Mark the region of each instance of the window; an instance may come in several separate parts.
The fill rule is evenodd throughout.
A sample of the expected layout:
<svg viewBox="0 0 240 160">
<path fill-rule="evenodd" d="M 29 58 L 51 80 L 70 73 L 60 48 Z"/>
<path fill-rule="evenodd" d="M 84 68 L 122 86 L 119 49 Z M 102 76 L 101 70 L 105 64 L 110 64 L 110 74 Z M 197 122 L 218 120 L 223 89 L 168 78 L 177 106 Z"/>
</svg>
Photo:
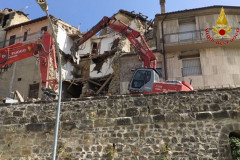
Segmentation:
<svg viewBox="0 0 240 160">
<path fill-rule="evenodd" d="M 45 26 L 41 28 L 41 32 L 43 33 L 49 29 L 47 28 L 49 27 Z"/>
<path fill-rule="evenodd" d="M 182 59 L 182 66 L 183 66 L 182 70 L 182 74 L 183 76 L 196 75 L 201 75 L 202 73 L 201 69 L 200 56 L 199 51 L 193 50 L 195 51 L 192 51 L 182 52 L 180 56 L 179 55 L 179 59 Z"/>
<path fill-rule="evenodd" d="M 98 55 L 98 43 L 94 42 L 92 44 L 92 50 L 91 54 L 94 55 Z"/>
<path fill-rule="evenodd" d="M 188 17 L 190 18 L 179 19 L 179 32 L 180 32 L 179 36 L 179 40 L 181 41 L 185 40 L 194 39 L 196 38 L 196 26 L 195 17 Z"/>
<path fill-rule="evenodd" d="M 132 85 L 131 87 L 134 88 L 140 88 L 145 84 L 150 81 L 151 77 L 151 71 L 142 70 L 138 70 L 134 75 Z"/>
<path fill-rule="evenodd" d="M 162 71 L 162 63 L 161 62 L 159 63 L 158 64 L 156 69 L 159 76 L 159 78 L 163 78 Z"/>
<path fill-rule="evenodd" d="M 159 78 L 163 78 L 162 73 L 162 68 L 156 68 L 157 72 L 159 76 Z"/>
<path fill-rule="evenodd" d="M 200 58 L 195 58 L 191 59 L 187 59 L 182 61 L 183 62 L 183 66 L 182 71 L 183 76 L 195 75 L 199 75 L 202 74 L 200 60 Z"/>
<path fill-rule="evenodd" d="M 38 98 L 39 87 L 39 83 L 35 83 L 37 84 L 30 84 L 29 87 L 29 98 Z"/>
<path fill-rule="evenodd" d="M 23 42 L 24 41 L 28 40 L 27 39 L 28 32 L 24 32 Z"/>
<path fill-rule="evenodd" d="M 16 35 L 12 35 L 14 36 L 11 36 L 9 41 L 9 45 L 11 45 L 15 44 Z"/>
</svg>

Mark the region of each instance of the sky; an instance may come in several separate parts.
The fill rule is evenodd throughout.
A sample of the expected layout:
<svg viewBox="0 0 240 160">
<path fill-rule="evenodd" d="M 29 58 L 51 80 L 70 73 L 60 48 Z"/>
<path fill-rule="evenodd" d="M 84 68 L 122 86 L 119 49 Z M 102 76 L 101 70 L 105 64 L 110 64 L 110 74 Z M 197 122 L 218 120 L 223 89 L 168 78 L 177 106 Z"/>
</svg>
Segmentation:
<svg viewBox="0 0 240 160">
<path fill-rule="evenodd" d="M 121 9 L 129 11 L 135 11 L 135 13 L 141 13 L 147 16 L 149 20 L 154 19 L 155 15 L 161 12 L 160 7 L 159 0 L 47 0 L 48 5 L 49 9 L 49 14 L 53 15 L 54 17 L 59 18 L 68 23 L 76 27 L 80 26 L 80 31 L 84 32 L 90 29 L 101 20 L 104 15 L 110 17 Z M 216 5 L 233 6 L 240 6 L 240 0 L 166 0 L 166 12 L 170 12 L 188 9 L 198 8 Z M 35 19 L 40 17 L 45 16 L 45 14 L 38 5 L 35 0 L 0 0 L 0 9 L 9 8 L 17 10 L 20 10 L 29 15 L 29 19 Z"/>
</svg>

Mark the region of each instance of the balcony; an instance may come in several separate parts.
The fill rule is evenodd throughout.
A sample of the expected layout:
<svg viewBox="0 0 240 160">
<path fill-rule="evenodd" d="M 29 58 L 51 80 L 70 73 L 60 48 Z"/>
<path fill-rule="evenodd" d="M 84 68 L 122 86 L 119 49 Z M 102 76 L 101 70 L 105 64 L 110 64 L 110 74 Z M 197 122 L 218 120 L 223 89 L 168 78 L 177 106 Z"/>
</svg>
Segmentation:
<svg viewBox="0 0 240 160">
<path fill-rule="evenodd" d="M 166 51 L 186 50 L 187 49 L 205 48 L 208 47 L 216 47 L 216 45 L 228 45 L 235 46 L 238 44 L 234 43 L 238 39 L 238 42 L 240 38 L 240 34 L 237 32 L 236 28 L 232 28 L 232 31 L 228 33 L 227 34 L 232 38 L 216 38 L 213 36 L 217 34 L 211 30 L 213 29 L 211 28 L 208 29 L 209 32 L 208 33 L 204 30 L 199 30 L 184 32 L 173 33 L 169 34 L 165 34 L 164 37 L 165 47 Z M 237 38 L 234 41 L 234 42 L 230 42 L 235 36 Z M 223 43 L 223 42 L 226 44 L 220 44 L 220 42 Z M 211 42 L 211 39 L 209 37 L 213 38 Z M 237 36 L 235 35 L 238 34 Z"/>
<path fill-rule="evenodd" d="M 26 41 L 24 41 L 24 36 L 22 36 L 15 38 L 14 43 L 15 44 L 19 42 L 26 42 L 37 41 L 39 37 L 40 38 L 42 35 L 42 33 L 40 32 L 33 32 L 35 33 L 28 34 L 27 37 Z M 7 40 L 5 41 L 1 41 L 0 44 L 0 48 L 5 48 L 3 47 L 9 46 L 9 41 L 11 40 Z"/>
</svg>

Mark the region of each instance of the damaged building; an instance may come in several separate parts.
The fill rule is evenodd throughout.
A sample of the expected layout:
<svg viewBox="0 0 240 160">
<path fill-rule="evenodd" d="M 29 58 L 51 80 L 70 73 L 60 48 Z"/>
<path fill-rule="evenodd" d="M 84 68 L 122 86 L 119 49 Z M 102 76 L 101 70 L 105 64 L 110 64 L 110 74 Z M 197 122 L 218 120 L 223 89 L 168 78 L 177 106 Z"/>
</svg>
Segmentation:
<svg viewBox="0 0 240 160">
<path fill-rule="evenodd" d="M 31 20 L 28 17 L 28 15 L 21 11 L 14 10 L 12 9 L 6 8 L 2 10 L 0 10 L 0 47 L 2 47 L 0 48 L 4 47 L 4 43 L 1 43 L 2 42 L 4 42 L 6 35 L 6 31 L 4 29 L 10 26 L 25 22 Z"/>
<path fill-rule="evenodd" d="M 135 69 L 142 67 L 142 63 L 135 49 L 126 37 L 108 27 L 104 27 L 101 31 L 94 35 L 84 43 L 73 50 L 75 43 L 82 39 L 85 33 L 81 33 L 77 28 L 67 23 L 60 19 L 50 16 L 53 21 L 58 43 L 60 49 L 62 62 L 63 94 L 63 98 L 75 98 L 88 96 L 101 95 L 128 94 L 128 85 Z M 38 61 L 35 57 L 31 57 L 1 68 L 0 76 L 1 86 L 0 97 L 8 97 L 16 90 L 18 90 L 24 98 L 38 98 L 42 96 L 41 85 L 41 80 Z M 49 22 L 46 16 L 31 20 L 25 22 L 9 26 L 4 30 L 6 33 L 5 39 L 1 42 L 5 47 L 19 42 L 27 42 L 32 40 L 45 31 L 52 32 L 49 26 Z M 124 23 L 142 34 L 152 50 L 156 52 L 155 42 L 153 38 L 153 21 L 146 20 L 148 17 L 140 13 L 129 12 L 124 10 L 119 10 L 116 14 L 112 15 L 117 19 L 112 24 L 120 25 L 117 20 L 121 20 Z M 159 52 L 154 53 L 158 59 L 158 70 L 161 71 L 161 56 Z M 52 72 L 49 76 L 53 76 Z"/>
<path fill-rule="evenodd" d="M 3 98 L 7 97 L 11 97 L 12 93 L 17 90 L 21 94 L 24 99 L 29 98 L 36 98 L 41 97 L 42 93 L 41 88 L 41 81 L 39 65 L 39 58 L 33 56 L 26 59 L 21 60 L 9 65 L 7 65 L 0 69 L 0 97 Z M 11 26 L 6 27 L 4 30 L 6 33 L 4 40 L 0 42 L 4 47 L 21 42 L 27 43 L 30 42 L 35 42 L 42 35 L 44 31 L 49 31 L 47 32 L 52 33 L 48 18 L 45 16 L 36 19 L 30 20 L 20 23 L 7 23 Z M 60 19 L 53 17 L 55 16 L 50 16 L 53 22 L 55 31 L 57 36 L 58 41 L 64 34 L 62 33 L 74 34 L 80 31 L 76 28 Z M 54 73 L 50 73 L 50 77 L 54 77 Z M 20 20 L 17 21 L 20 22 Z"/>
<path fill-rule="evenodd" d="M 73 53 L 69 47 L 65 49 L 60 46 L 64 52 L 65 64 L 63 65 L 64 73 L 63 89 L 64 97 L 68 98 L 73 97 L 80 97 L 96 95 L 128 94 L 128 85 L 131 79 L 133 73 L 131 70 L 142 67 L 142 63 L 139 59 L 139 56 L 130 42 L 126 37 L 108 27 L 104 27 L 99 33 L 93 36 L 77 48 L 77 52 Z M 124 10 L 119 10 L 119 12 L 113 15 L 116 19 L 113 24 L 119 25 L 118 19 L 135 30 L 139 31 L 144 36 L 152 50 L 156 50 L 154 41 L 152 37 L 152 21 L 148 21 L 146 16 L 145 16 L 140 13 L 129 12 Z M 87 36 L 84 34 L 67 34 L 65 42 L 70 43 L 72 39 L 75 42 L 79 41 L 82 37 Z M 161 62 L 159 62 L 158 69 L 161 70 Z M 160 57 L 160 53 L 156 53 L 156 57 Z"/>
</svg>

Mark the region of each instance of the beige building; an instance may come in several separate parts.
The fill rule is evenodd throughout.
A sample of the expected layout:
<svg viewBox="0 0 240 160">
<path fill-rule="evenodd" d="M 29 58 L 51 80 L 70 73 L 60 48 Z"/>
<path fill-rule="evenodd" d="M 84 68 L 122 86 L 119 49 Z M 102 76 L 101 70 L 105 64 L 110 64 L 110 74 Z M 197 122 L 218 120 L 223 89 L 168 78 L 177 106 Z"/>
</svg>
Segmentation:
<svg viewBox="0 0 240 160">
<path fill-rule="evenodd" d="M 157 50 L 162 53 L 162 61 L 164 65 L 164 78 L 171 80 L 179 80 L 192 81 L 192 84 L 195 89 L 232 87 L 236 87 L 240 86 L 240 42 L 239 38 L 240 18 L 240 7 L 223 6 L 225 13 L 225 17 L 220 15 L 222 6 L 214 6 L 180 11 L 165 13 L 165 0 L 160 0 L 161 4 L 162 13 L 155 16 L 154 36 L 155 36 L 157 43 Z M 226 19 L 228 23 L 226 24 Z"/>
<path fill-rule="evenodd" d="M 32 57 L 25 59 L 6 66 L 0 69 L 0 98 L 9 97 L 14 90 L 18 90 L 24 98 L 36 98 L 41 97 L 41 82 L 39 66 L 38 57 Z M 6 46 L 20 42 L 35 42 L 41 35 L 45 31 L 52 33 L 49 24 L 48 18 L 45 16 L 36 19 L 10 26 L 5 29 L 6 33 L 5 39 L 2 43 Z M 67 23 L 63 21 L 52 16 L 49 16 L 52 18 L 57 36 L 62 36 L 59 33 L 64 31 L 68 33 L 74 33 L 78 32 L 78 29 Z"/>
<path fill-rule="evenodd" d="M 10 26 L 25 22 L 30 20 L 26 14 L 21 11 L 14 10 L 12 9 L 6 8 L 2 10 L 0 10 L 0 42 L 4 42 L 6 35 L 6 31 L 4 29 Z M 0 47 L 3 47 L 4 45 L 4 43 L 0 43 Z"/>
</svg>

